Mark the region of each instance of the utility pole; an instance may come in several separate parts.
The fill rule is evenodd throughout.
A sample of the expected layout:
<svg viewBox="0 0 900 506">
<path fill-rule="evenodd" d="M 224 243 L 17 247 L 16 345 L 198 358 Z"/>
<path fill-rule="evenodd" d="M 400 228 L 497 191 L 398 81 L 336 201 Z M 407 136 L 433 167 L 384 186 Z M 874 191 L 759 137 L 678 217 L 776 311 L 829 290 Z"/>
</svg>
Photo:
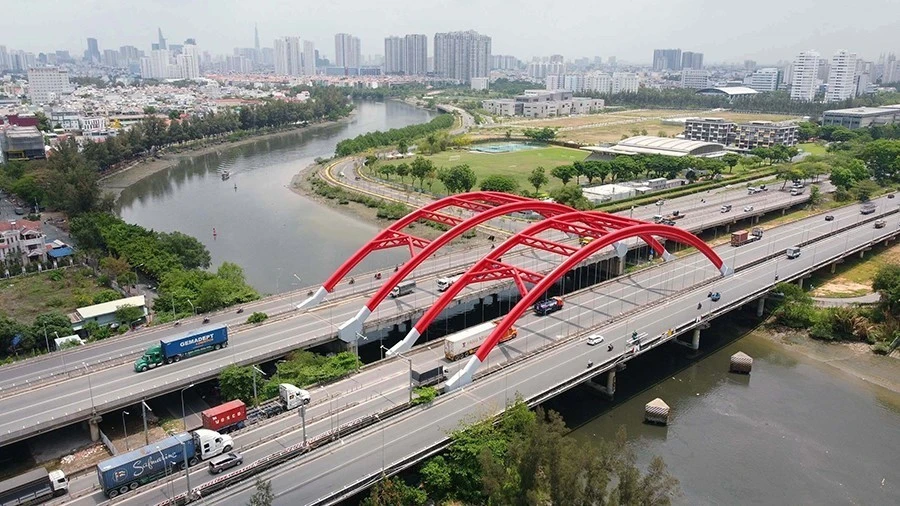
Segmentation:
<svg viewBox="0 0 900 506">
<path fill-rule="evenodd" d="M 143 422 L 144 427 L 145 439 L 145 444 L 149 446 L 149 435 L 147 421 L 146 411 L 149 410 L 152 412 L 152 409 L 147 405 L 142 398 L 141 402 Z"/>
</svg>

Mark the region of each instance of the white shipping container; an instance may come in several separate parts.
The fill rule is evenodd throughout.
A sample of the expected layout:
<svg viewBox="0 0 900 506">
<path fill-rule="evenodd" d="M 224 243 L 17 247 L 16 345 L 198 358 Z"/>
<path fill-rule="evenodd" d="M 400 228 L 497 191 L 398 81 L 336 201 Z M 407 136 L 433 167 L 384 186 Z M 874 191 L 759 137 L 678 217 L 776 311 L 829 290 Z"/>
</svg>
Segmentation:
<svg viewBox="0 0 900 506">
<path fill-rule="evenodd" d="M 450 360 L 454 360 L 476 350 L 481 344 L 490 334 L 496 326 L 497 322 L 490 321 L 463 330 L 445 337 L 444 346 L 445 356 Z M 516 333 L 516 329 L 510 329 L 500 342 L 513 338 Z"/>
</svg>

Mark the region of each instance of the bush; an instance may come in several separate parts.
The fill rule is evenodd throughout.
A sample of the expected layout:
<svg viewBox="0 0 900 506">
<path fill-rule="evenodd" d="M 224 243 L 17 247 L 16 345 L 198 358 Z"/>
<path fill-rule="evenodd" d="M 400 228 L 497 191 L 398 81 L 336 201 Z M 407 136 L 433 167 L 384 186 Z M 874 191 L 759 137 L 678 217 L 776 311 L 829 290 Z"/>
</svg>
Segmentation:
<svg viewBox="0 0 900 506">
<path fill-rule="evenodd" d="M 411 403 L 413 406 L 417 405 L 426 404 L 430 403 L 437 397 L 438 393 L 437 389 L 431 386 L 427 386 L 423 387 L 420 387 L 413 389 L 416 396 Z"/>
<path fill-rule="evenodd" d="M 248 317 L 247 322 L 249 324 L 257 324 L 262 322 L 268 319 L 268 315 L 263 312 L 254 312 Z"/>
</svg>

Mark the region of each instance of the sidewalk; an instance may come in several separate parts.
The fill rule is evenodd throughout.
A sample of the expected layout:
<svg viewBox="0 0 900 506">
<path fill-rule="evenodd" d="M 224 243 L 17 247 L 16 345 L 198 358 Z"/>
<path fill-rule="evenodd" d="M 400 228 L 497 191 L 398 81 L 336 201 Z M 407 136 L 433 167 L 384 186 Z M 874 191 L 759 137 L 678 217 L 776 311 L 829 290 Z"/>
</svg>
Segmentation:
<svg viewBox="0 0 900 506">
<path fill-rule="evenodd" d="M 876 293 L 872 293 L 861 296 L 845 298 L 835 298 L 813 297 L 813 300 L 817 306 L 824 307 L 834 307 L 858 305 L 866 305 L 875 304 L 880 301 L 880 294 Z"/>
</svg>

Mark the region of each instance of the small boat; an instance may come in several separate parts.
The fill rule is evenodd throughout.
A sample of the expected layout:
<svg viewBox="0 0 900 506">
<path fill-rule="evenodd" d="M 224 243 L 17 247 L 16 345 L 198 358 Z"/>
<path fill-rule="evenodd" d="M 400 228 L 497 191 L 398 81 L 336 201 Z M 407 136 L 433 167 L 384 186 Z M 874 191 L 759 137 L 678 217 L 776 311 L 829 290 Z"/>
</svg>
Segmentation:
<svg viewBox="0 0 900 506">
<path fill-rule="evenodd" d="M 230 173 L 228 170 L 224 170 L 223 172 L 222 170 L 221 176 L 222 180 L 228 180 L 230 177 Z"/>
</svg>

